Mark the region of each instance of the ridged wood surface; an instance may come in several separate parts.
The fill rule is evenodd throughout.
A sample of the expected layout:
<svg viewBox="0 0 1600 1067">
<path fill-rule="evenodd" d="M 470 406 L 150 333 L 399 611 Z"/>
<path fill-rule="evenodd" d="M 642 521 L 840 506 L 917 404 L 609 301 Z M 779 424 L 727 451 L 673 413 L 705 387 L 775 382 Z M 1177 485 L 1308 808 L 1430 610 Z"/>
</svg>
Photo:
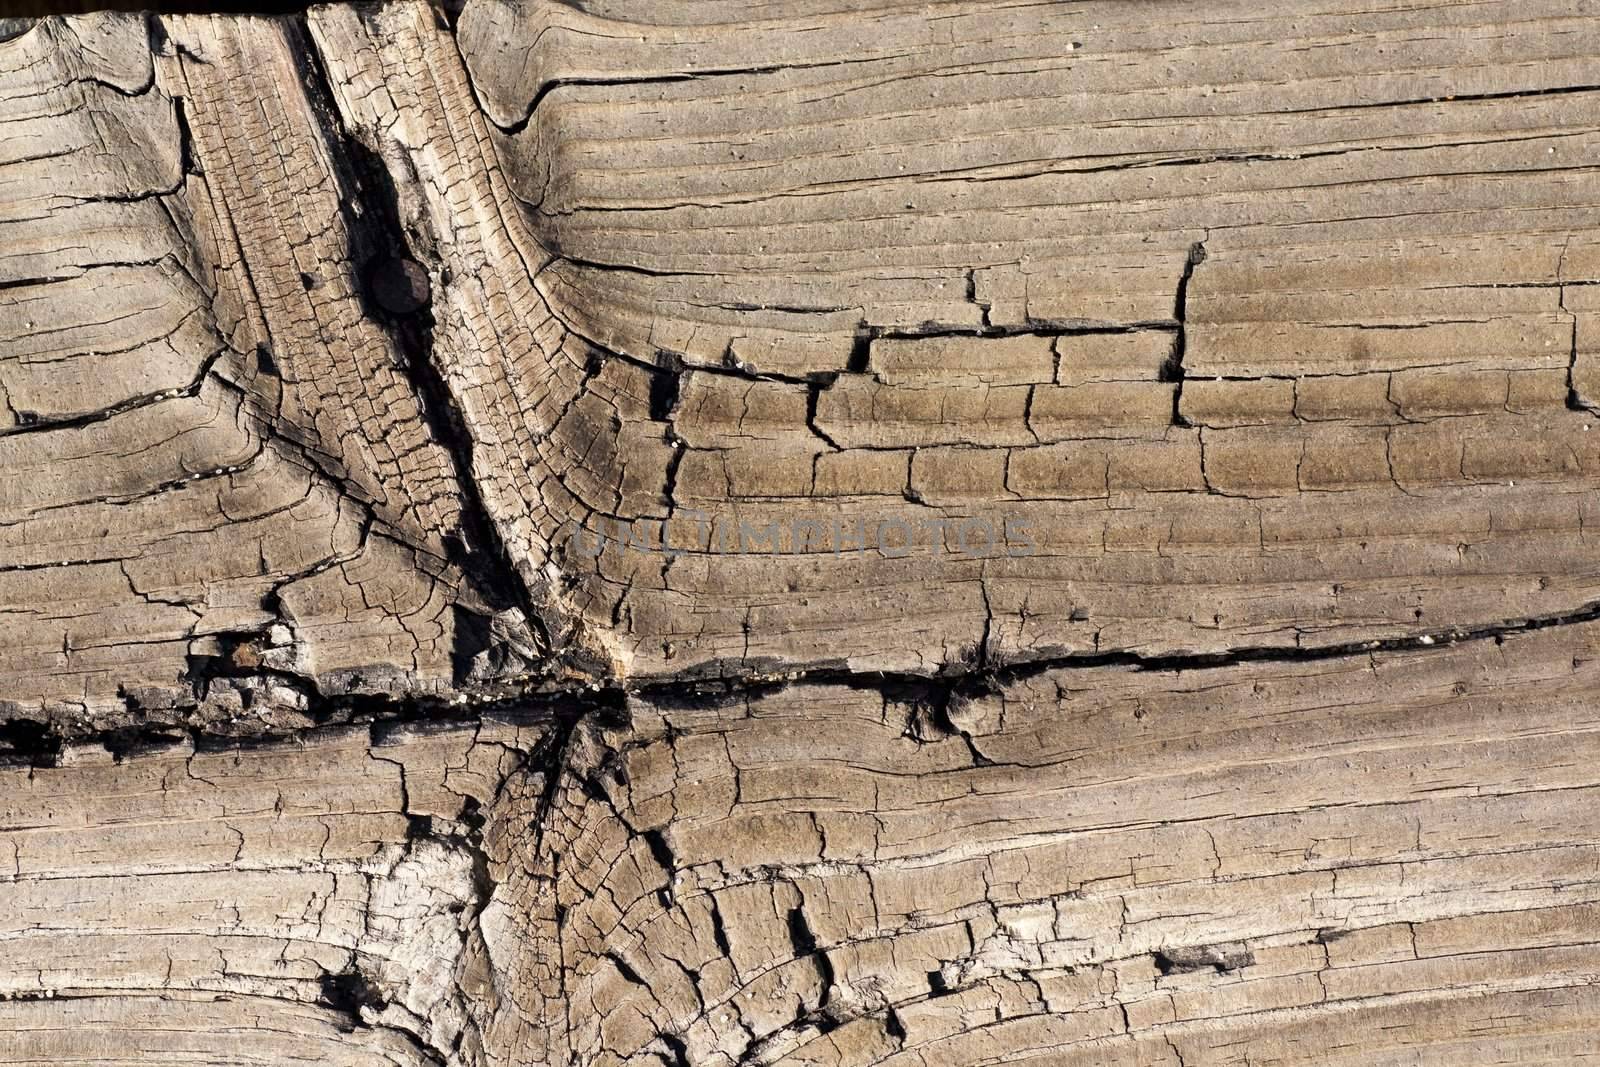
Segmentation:
<svg viewBox="0 0 1600 1067">
<path fill-rule="evenodd" d="M 317 7 L 289 16 L 92 14 L 0 23 L 0 1008 L 7 1062 L 944 1067 L 958 1065 L 1570 1064 L 1600 1058 L 1594 809 L 1600 415 L 1600 21 L 1592 3 L 896 3 L 471 0 Z"/>
</svg>

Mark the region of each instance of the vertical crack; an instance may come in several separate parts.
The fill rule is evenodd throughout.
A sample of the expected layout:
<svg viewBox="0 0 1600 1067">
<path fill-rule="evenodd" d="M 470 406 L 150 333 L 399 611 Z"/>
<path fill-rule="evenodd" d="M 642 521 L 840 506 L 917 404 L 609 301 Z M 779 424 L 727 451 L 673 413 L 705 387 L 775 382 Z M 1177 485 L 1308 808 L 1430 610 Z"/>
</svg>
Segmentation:
<svg viewBox="0 0 1600 1067">
<path fill-rule="evenodd" d="M 1556 285 L 1559 310 L 1569 319 L 1569 359 L 1567 371 L 1567 384 L 1566 407 L 1571 410 L 1600 415 L 1600 406 L 1593 401 L 1584 399 L 1577 382 L 1578 360 L 1578 315 L 1566 306 L 1566 290 L 1565 265 L 1572 238 L 1569 234 L 1558 258 L 1556 270 Z"/>
<path fill-rule="evenodd" d="M 1182 272 L 1177 284 L 1174 309 L 1174 317 L 1177 327 L 1171 352 L 1161 370 L 1160 380 L 1176 383 L 1172 400 L 1172 425 L 1177 426 L 1187 426 L 1186 422 L 1181 413 L 1181 399 L 1185 372 L 1184 361 L 1187 345 L 1187 302 L 1189 285 L 1196 267 L 1207 258 L 1204 239 L 1193 243 L 1189 249 Z"/>
<path fill-rule="evenodd" d="M 415 278 L 417 261 L 433 252 L 430 234 L 409 232 L 401 217 L 399 195 L 393 175 L 381 156 L 345 126 L 336 106 L 332 82 L 303 15 L 285 22 L 304 90 L 330 151 L 335 180 L 341 192 L 340 211 L 349 238 L 348 258 L 364 313 L 391 337 L 432 439 L 450 455 L 462 504 L 457 531 L 443 535 L 446 552 L 495 611 L 514 607 L 536 631 L 537 654 L 548 655 L 557 645 L 549 620 L 503 540 L 474 475 L 474 440 L 443 376 L 433 359 L 434 319 L 426 281 Z M 394 299 L 396 286 L 404 290 Z"/>
</svg>

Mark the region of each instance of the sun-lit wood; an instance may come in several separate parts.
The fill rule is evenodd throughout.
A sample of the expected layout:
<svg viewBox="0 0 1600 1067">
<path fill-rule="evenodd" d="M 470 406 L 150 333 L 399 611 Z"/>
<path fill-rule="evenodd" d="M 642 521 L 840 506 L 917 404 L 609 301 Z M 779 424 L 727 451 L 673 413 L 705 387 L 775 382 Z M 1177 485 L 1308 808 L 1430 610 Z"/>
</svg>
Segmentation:
<svg viewBox="0 0 1600 1067">
<path fill-rule="evenodd" d="M 975 1065 L 1568 1064 L 1600 1059 L 1595 697 L 1600 694 L 1600 495 L 1600 19 L 1590 3 L 920 3 L 471 0 L 316 7 L 289 16 L 88 14 L 0 24 L 0 936 L 0 1042 L 9 1062 L 934 1067 Z"/>
</svg>

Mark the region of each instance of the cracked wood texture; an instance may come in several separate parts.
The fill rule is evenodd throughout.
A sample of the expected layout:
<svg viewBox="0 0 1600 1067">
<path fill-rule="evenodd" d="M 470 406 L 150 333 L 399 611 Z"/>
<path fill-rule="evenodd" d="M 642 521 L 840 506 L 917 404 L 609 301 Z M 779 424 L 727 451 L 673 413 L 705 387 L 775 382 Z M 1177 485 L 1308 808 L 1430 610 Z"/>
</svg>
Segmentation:
<svg viewBox="0 0 1600 1067">
<path fill-rule="evenodd" d="M 469 0 L 318 7 L 283 17 L 95 14 L 0 23 L 0 1058 L 6 1062 L 801 1067 L 1575 1064 L 1600 1059 L 1599 559 L 1587 539 L 1600 487 L 1600 14 L 1590 2 L 972 3 Z"/>
</svg>

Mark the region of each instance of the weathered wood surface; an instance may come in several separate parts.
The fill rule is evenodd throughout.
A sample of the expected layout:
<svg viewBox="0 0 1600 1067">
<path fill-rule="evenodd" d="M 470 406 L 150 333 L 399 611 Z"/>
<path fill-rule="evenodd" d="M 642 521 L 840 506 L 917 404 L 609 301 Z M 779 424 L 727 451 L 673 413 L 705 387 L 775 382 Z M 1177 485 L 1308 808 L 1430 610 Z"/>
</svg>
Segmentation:
<svg viewBox="0 0 1600 1067">
<path fill-rule="evenodd" d="M 405 2 L 281 17 L 88 15 L 0 25 L 0 732 L 14 766 L 0 771 L 0 1047 L 7 1062 L 602 1064 L 1565 1064 L 1600 1058 L 1594 745 L 1600 560 L 1588 540 L 1600 484 L 1599 20 L 1591 3 L 798 4 L 469 0 L 460 11 Z"/>
<path fill-rule="evenodd" d="M 234 751 L 183 743 L 113 761 L 100 746 L 69 747 L 55 767 L 4 771 L 1 899 L 7 949 L 0 1023 L 14 1062 L 774 1064 L 1256 1064 L 1575 1063 L 1600 1052 L 1595 923 L 1600 901 L 1600 743 L 1593 697 L 1600 673 L 1600 627 L 1587 623 L 1428 650 L 1163 672 L 1113 666 L 1054 669 L 949 699 L 924 691 L 814 683 L 692 708 L 657 697 L 632 700 L 630 721 L 486 715 L 480 723 L 313 730 L 298 741 Z"/>
</svg>

